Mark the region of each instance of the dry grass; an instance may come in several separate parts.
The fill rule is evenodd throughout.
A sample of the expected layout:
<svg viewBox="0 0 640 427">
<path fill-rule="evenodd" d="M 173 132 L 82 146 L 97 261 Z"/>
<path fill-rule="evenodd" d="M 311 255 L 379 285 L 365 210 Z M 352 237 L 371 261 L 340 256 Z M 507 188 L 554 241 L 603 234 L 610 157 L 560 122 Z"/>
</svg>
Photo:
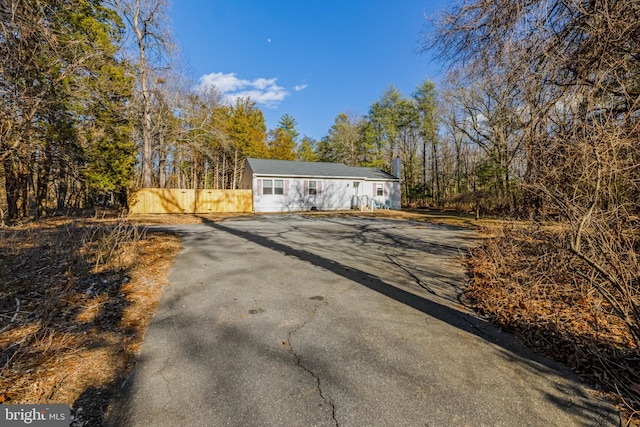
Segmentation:
<svg viewBox="0 0 640 427">
<path fill-rule="evenodd" d="M 72 405 L 77 425 L 100 425 L 115 386 L 132 368 L 139 351 L 145 329 L 155 311 L 167 279 L 168 270 L 179 249 L 179 239 L 175 236 L 145 233 L 124 220 L 85 220 L 57 219 L 0 229 L 0 402 L 17 403 L 62 403 Z"/>
<path fill-rule="evenodd" d="M 170 224 L 200 224 L 209 221 L 221 221 L 225 219 L 259 215 L 260 214 L 249 214 L 227 213 L 219 213 L 215 214 L 146 214 L 144 215 L 140 214 L 130 215 L 129 217 L 131 220 L 141 224 L 151 225 Z"/>
<path fill-rule="evenodd" d="M 600 294 L 575 271 L 586 267 L 567 251 L 558 250 L 558 246 L 551 243 L 559 237 L 561 230 L 557 226 L 535 229 L 518 226 L 505 228 L 495 237 L 486 240 L 482 246 L 472 249 L 468 261 L 471 279 L 464 295 L 470 306 L 495 323 L 517 334 L 526 345 L 554 359 L 562 362 L 575 372 L 587 383 L 617 405 L 625 419 L 625 425 L 640 425 L 640 353 L 624 321 L 616 315 Z"/>
<path fill-rule="evenodd" d="M 483 218 L 479 220 L 475 220 L 474 216 L 469 214 L 463 214 L 453 211 L 417 209 L 393 210 L 378 209 L 372 212 L 362 212 L 350 210 L 346 211 L 308 211 L 296 213 L 301 215 L 319 217 L 363 217 L 408 220 L 477 229 L 478 228 L 494 227 L 505 223 L 503 219 L 493 218 Z M 198 224 L 204 221 L 220 221 L 230 218 L 267 215 L 290 215 L 286 213 L 269 213 L 239 214 L 230 213 L 189 215 L 173 214 L 133 215 L 131 219 L 144 224 Z"/>
</svg>

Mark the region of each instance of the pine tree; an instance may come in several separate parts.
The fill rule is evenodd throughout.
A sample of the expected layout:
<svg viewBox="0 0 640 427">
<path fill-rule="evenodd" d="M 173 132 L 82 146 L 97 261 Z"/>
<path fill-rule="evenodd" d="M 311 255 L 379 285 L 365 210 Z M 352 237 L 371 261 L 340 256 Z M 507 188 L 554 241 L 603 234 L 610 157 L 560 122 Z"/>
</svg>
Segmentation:
<svg viewBox="0 0 640 427">
<path fill-rule="evenodd" d="M 305 135 L 298 146 L 296 154 L 296 160 L 301 161 L 309 161 L 311 162 L 318 161 L 318 156 L 315 151 L 316 141 L 311 138 Z"/>
<path fill-rule="evenodd" d="M 296 156 L 296 150 L 295 152 L 296 145 L 291 136 L 285 129 L 279 127 L 270 131 L 269 134 L 268 144 L 270 156 L 272 159 L 285 160 L 295 160 Z"/>
<path fill-rule="evenodd" d="M 27 215 L 29 206 L 35 203 L 37 216 L 44 215 L 54 193 L 59 208 L 70 203 L 79 208 L 89 197 L 90 188 L 110 189 L 128 180 L 128 165 L 109 176 L 97 178 L 98 162 L 115 166 L 133 163 L 134 156 L 128 149 L 104 150 L 97 147 L 98 141 L 108 144 L 125 139 L 127 123 L 125 108 L 130 94 L 130 84 L 125 76 L 125 64 L 115 60 L 122 25 L 116 13 L 97 0 L 76 0 L 26 1 L 11 0 L 0 8 L 0 54 L 3 58 L 3 65 L 0 69 L 0 93 L 13 95 L 0 105 L 0 154 L 5 174 L 5 186 L 10 218 Z M 29 183 L 33 177 L 36 183 L 34 191 Z M 113 155 L 104 159 L 108 151 Z"/>
<path fill-rule="evenodd" d="M 266 126 L 262 112 L 250 98 L 245 99 L 237 98 L 235 105 L 229 106 L 226 113 L 226 132 L 233 144 L 240 148 L 242 155 L 246 157 L 261 158 L 269 158 L 269 150 L 266 144 Z"/>
<path fill-rule="evenodd" d="M 292 116 L 288 114 L 284 114 L 280 119 L 278 123 L 278 127 L 282 129 L 287 133 L 291 140 L 297 143 L 297 139 L 299 134 L 295 128 L 297 124 L 297 122 Z"/>
<path fill-rule="evenodd" d="M 322 155 L 326 160 L 344 163 L 353 166 L 361 165 L 363 157 L 361 127 L 362 123 L 360 118 L 353 118 L 345 113 L 340 113 L 336 118 L 334 123 L 330 129 L 327 136 L 323 139 L 322 150 Z"/>
<path fill-rule="evenodd" d="M 295 128 L 297 124 L 296 120 L 288 114 L 284 114 L 279 121 L 277 128 L 270 131 L 268 137 L 268 146 L 271 159 L 290 160 L 294 160 L 296 157 L 296 150 L 298 133 Z"/>
</svg>

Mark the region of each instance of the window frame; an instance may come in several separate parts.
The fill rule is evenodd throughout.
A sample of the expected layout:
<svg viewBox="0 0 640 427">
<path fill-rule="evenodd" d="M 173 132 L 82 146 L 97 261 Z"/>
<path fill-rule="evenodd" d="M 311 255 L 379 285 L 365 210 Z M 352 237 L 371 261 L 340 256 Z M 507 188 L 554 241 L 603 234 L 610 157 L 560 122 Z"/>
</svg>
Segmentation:
<svg viewBox="0 0 640 427">
<path fill-rule="evenodd" d="M 316 180 L 310 180 L 308 181 L 308 185 L 307 192 L 308 196 L 317 196 L 318 190 L 317 192 L 318 187 L 317 183 L 319 182 Z"/>
<path fill-rule="evenodd" d="M 262 182 L 262 194 L 265 195 L 273 195 L 273 179 L 263 179 Z M 269 183 L 269 185 L 266 184 Z"/>
<path fill-rule="evenodd" d="M 280 196 L 284 195 L 284 180 L 282 179 L 274 179 L 273 182 L 273 188 L 272 186 L 273 191 L 272 194 L 275 195 L 280 195 Z"/>
<path fill-rule="evenodd" d="M 285 193 L 285 179 L 276 179 L 270 178 L 268 179 L 262 179 L 262 195 L 273 196 L 283 196 Z"/>
<path fill-rule="evenodd" d="M 376 183 L 376 195 L 377 197 L 384 196 L 384 184 L 382 183 Z"/>
</svg>

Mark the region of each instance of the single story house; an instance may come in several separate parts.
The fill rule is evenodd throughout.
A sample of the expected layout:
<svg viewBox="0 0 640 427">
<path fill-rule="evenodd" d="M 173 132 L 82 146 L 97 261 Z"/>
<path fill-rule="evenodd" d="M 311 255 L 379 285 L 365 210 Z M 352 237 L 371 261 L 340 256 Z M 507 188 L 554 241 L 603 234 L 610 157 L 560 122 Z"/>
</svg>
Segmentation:
<svg viewBox="0 0 640 427">
<path fill-rule="evenodd" d="M 253 208 L 255 212 L 279 212 L 313 210 L 345 210 L 366 207 L 400 209 L 401 199 L 400 179 L 378 168 L 360 167 L 352 167 L 338 163 L 289 161 L 248 158 L 240 184 L 240 189 L 253 189 Z M 399 170 L 398 162 L 393 170 Z"/>
</svg>

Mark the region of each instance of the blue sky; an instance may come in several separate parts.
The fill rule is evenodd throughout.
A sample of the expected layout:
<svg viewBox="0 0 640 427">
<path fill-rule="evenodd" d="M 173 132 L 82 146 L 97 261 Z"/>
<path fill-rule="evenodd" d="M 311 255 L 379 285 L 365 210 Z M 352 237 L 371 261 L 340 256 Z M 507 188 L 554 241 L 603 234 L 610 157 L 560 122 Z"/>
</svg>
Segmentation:
<svg viewBox="0 0 640 427">
<path fill-rule="evenodd" d="M 425 16 L 431 16 L 447 6 L 448 1 L 407 0 L 174 0 L 169 12 L 172 22 L 174 35 L 192 78 L 201 85 L 217 85 L 231 100 L 235 96 L 252 96 L 263 112 L 269 129 L 275 128 L 281 116 L 286 113 L 296 118 L 298 132 L 318 140 L 325 136 L 339 113 L 363 115 L 391 84 L 408 97 L 425 78 L 438 83 L 441 68 L 427 56 L 416 53 L 426 22 Z"/>
</svg>

